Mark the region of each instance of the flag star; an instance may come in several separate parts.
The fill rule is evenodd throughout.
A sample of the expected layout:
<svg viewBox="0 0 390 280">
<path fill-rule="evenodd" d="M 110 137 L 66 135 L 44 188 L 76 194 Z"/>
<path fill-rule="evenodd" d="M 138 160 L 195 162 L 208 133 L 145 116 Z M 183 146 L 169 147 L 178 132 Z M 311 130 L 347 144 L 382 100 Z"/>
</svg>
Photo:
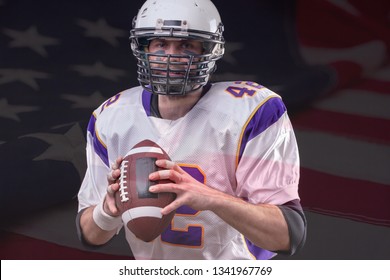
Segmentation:
<svg viewBox="0 0 390 280">
<path fill-rule="evenodd" d="M 44 79 L 49 78 L 49 74 L 32 70 L 18 69 L 0 69 L 0 84 L 3 84 L 16 81 L 21 82 L 31 87 L 36 90 L 39 90 L 39 87 L 36 81 L 36 79 Z"/>
<path fill-rule="evenodd" d="M 61 95 L 62 98 L 70 101 L 74 103 L 71 108 L 96 108 L 106 100 L 106 98 L 102 96 L 101 92 L 96 92 L 89 96 L 72 95 L 70 94 L 65 94 Z"/>
<path fill-rule="evenodd" d="M 73 69 L 81 74 L 81 75 L 89 77 L 99 77 L 114 81 L 117 81 L 120 76 L 125 76 L 126 72 L 126 71 L 119 69 L 107 67 L 102 63 L 100 62 L 96 62 L 95 64 L 91 65 L 77 65 L 73 67 Z"/>
<path fill-rule="evenodd" d="M 1 99 L 0 100 L 0 118 L 6 118 L 14 120 L 20 122 L 20 119 L 17 113 L 30 112 L 39 110 L 39 107 L 31 106 L 12 105 L 8 104 L 8 103 L 7 99 L 3 98 Z"/>
<path fill-rule="evenodd" d="M 3 33 L 12 38 L 12 40 L 9 44 L 9 46 L 14 48 L 19 47 L 26 47 L 31 49 L 39 54 L 44 57 L 48 56 L 45 46 L 55 45 L 59 44 L 59 40 L 51 37 L 40 35 L 37 30 L 36 26 L 32 26 L 24 31 L 19 31 L 6 28 L 3 29 Z"/>
<path fill-rule="evenodd" d="M 22 136 L 21 138 L 27 137 L 31 137 L 39 139 L 51 145 L 42 154 L 33 159 L 36 161 L 45 160 L 50 160 L 63 161 L 72 163 L 81 178 L 84 176 L 85 168 L 85 147 L 86 143 L 83 132 L 79 124 L 75 123 L 65 134 L 43 133 L 34 133 Z"/>
<path fill-rule="evenodd" d="M 77 20 L 78 25 L 84 28 L 85 28 L 85 35 L 88 37 L 96 37 L 101 39 L 107 42 L 113 46 L 115 47 L 119 45 L 119 43 L 117 39 L 117 37 L 124 37 L 128 34 L 124 30 L 112 27 L 108 24 L 104 18 L 101 18 L 95 22 L 82 19 Z"/>
<path fill-rule="evenodd" d="M 238 63 L 237 59 L 233 56 L 233 52 L 244 49 L 244 44 L 240 42 L 229 42 L 231 43 L 226 43 L 225 52 L 225 53 L 222 59 L 224 61 L 233 65 L 235 65 Z"/>
</svg>

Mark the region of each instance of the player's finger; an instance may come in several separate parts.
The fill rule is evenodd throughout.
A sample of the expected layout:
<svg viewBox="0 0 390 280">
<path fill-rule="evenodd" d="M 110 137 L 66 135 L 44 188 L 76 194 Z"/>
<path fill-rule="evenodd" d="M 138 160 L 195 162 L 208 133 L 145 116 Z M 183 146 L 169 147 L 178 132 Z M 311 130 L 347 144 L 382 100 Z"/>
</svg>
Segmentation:
<svg viewBox="0 0 390 280">
<path fill-rule="evenodd" d="M 123 159 L 122 157 L 118 157 L 114 163 L 112 164 L 111 169 L 116 170 L 114 169 L 119 169 L 122 161 Z"/>
<path fill-rule="evenodd" d="M 186 173 L 178 164 L 174 164 L 173 169 L 174 170 L 181 174 L 185 174 Z"/>
<path fill-rule="evenodd" d="M 108 195 L 111 197 L 113 197 L 116 191 L 117 192 L 119 189 L 119 184 L 117 183 L 112 183 L 114 184 L 110 184 L 107 188 L 107 190 L 106 190 Z"/>
<path fill-rule="evenodd" d="M 172 181 L 176 183 L 179 183 L 183 181 L 182 175 L 176 171 L 171 169 L 163 169 L 165 170 L 161 170 L 151 173 L 149 176 L 149 180 L 153 181 L 162 180 L 168 180 Z"/>
<path fill-rule="evenodd" d="M 107 188 L 107 193 L 112 196 L 115 192 L 114 191 L 112 188 L 112 185 L 109 185 Z"/>
<path fill-rule="evenodd" d="M 156 163 L 157 166 L 167 169 L 172 169 L 175 165 L 175 163 L 171 161 L 167 160 L 163 160 L 163 159 L 161 160 L 157 160 Z"/>
<path fill-rule="evenodd" d="M 166 183 L 164 183 L 153 185 L 148 189 L 148 190 L 153 193 L 168 192 L 179 194 L 181 191 L 177 184 L 169 182 Z"/>
<path fill-rule="evenodd" d="M 112 184 L 116 182 L 116 180 L 118 180 L 120 176 L 120 170 L 118 169 L 114 170 L 111 170 L 107 175 L 107 179 L 110 185 L 111 184 Z"/>
<path fill-rule="evenodd" d="M 167 169 L 172 169 L 182 174 L 186 173 L 179 165 L 172 161 L 166 160 L 157 160 L 156 163 L 157 166 Z"/>
<path fill-rule="evenodd" d="M 174 211 L 178 208 L 183 205 L 179 199 L 175 199 L 172 203 L 169 204 L 161 210 L 161 214 L 163 215 L 167 215 L 173 211 Z"/>
<path fill-rule="evenodd" d="M 117 216 L 119 213 L 119 211 L 117 207 L 113 202 L 113 204 L 109 203 L 111 204 L 108 204 L 109 211 L 111 212 L 112 216 Z"/>
<path fill-rule="evenodd" d="M 114 182 L 115 180 L 113 176 L 113 171 L 115 170 L 111 170 L 107 175 L 107 179 L 109 183 L 110 184 Z"/>
<path fill-rule="evenodd" d="M 107 197 L 107 199 L 105 201 L 104 211 L 108 214 L 112 216 L 117 216 L 119 213 L 119 211 L 116 205 L 114 200 Z"/>
<path fill-rule="evenodd" d="M 116 180 L 117 178 L 114 177 L 114 171 L 116 170 L 111 170 L 107 175 L 107 180 L 109 184 L 113 184 Z"/>
</svg>

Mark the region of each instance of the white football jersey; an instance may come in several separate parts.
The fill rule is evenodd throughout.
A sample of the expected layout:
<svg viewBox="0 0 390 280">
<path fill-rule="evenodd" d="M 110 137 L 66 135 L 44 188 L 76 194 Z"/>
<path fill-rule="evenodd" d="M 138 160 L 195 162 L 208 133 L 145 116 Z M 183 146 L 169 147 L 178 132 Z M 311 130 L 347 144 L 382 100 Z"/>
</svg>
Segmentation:
<svg viewBox="0 0 390 280">
<path fill-rule="evenodd" d="M 150 139 L 162 147 L 174 162 L 178 163 L 193 177 L 211 187 L 254 204 L 265 203 L 280 205 L 298 198 L 299 164 L 298 148 L 292 126 L 281 98 L 272 91 L 253 82 L 222 82 L 213 84 L 209 90 L 185 116 L 173 121 L 151 116 L 151 94 L 140 87 L 131 88 L 112 97 L 95 110 L 88 126 L 87 145 L 87 171 L 79 192 L 79 210 L 99 203 L 106 194 L 107 182 L 106 177 L 117 157 L 125 155 L 134 145 L 143 140 Z M 211 211 L 197 211 L 185 206 L 178 209 L 170 225 L 161 236 L 151 242 L 146 243 L 137 238 L 125 227 L 127 240 L 136 259 L 268 259 L 276 254 L 255 246 L 236 230 L 227 224 Z"/>
</svg>

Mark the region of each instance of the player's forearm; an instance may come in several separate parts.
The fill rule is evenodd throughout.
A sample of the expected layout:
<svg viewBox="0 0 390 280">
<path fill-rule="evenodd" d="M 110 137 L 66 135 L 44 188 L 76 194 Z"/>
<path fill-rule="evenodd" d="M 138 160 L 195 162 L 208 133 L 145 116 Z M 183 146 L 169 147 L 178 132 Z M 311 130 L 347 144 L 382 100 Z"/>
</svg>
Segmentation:
<svg viewBox="0 0 390 280">
<path fill-rule="evenodd" d="M 283 215 L 279 208 L 273 205 L 265 204 L 256 205 L 245 202 L 240 199 L 224 195 L 223 199 L 218 200 L 217 204 L 213 211 L 220 217 L 230 225 L 235 228 L 256 245 L 264 249 L 272 251 L 288 251 L 290 247 L 289 233 L 287 224 Z"/>
<path fill-rule="evenodd" d="M 108 231 L 101 229 L 95 222 L 93 218 L 93 211 L 95 207 L 96 206 L 92 206 L 90 207 L 84 211 L 80 218 L 80 225 L 83 237 L 84 237 L 85 241 L 92 245 L 101 245 L 107 243 L 115 234 L 117 230 L 117 229 L 112 230 Z"/>
</svg>

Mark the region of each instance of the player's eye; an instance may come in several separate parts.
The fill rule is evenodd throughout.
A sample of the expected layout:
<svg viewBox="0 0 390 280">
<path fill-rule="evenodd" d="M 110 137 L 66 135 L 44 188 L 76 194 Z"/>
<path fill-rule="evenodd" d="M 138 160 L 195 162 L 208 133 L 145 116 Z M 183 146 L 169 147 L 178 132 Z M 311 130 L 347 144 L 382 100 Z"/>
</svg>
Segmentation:
<svg viewBox="0 0 390 280">
<path fill-rule="evenodd" d="M 189 51 L 195 53 L 201 53 L 202 51 L 202 44 L 200 42 L 196 41 L 183 41 L 180 46 L 183 51 Z"/>
<path fill-rule="evenodd" d="M 166 46 L 166 42 L 162 40 L 155 40 L 157 41 L 153 41 L 150 45 L 150 48 L 161 49 L 165 47 Z"/>
<path fill-rule="evenodd" d="M 194 44 L 190 42 L 186 41 L 182 43 L 181 47 L 184 49 L 188 49 L 190 50 L 195 48 Z"/>
</svg>

